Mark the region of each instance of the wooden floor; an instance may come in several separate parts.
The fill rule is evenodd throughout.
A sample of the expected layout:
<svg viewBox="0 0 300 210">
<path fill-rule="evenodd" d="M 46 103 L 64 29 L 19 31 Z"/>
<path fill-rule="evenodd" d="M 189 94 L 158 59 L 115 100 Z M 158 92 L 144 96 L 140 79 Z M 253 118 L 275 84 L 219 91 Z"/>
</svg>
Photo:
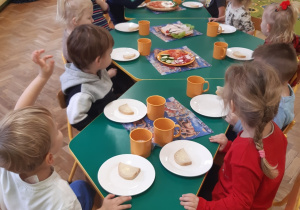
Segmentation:
<svg viewBox="0 0 300 210">
<path fill-rule="evenodd" d="M 55 169 L 60 174 L 63 179 L 67 179 L 69 173 L 73 164 L 73 159 L 69 153 L 66 123 L 66 116 L 65 111 L 60 109 L 56 99 L 56 94 L 60 89 L 60 85 L 59 76 L 63 73 L 64 69 L 61 57 L 62 26 L 55 21 L 56 9 L 56 0 L 40 0 L 40 1 L 23 4 L 9 4 L 0 14 L 0 88 L 1 92 L 0 97 L 0 118 L 6 113 L 13 108 L 18 98 L 24 89 L 37 74 L 37 66 L 33 64 L 30 58 L 31 52 L 37 49 L 45 49 L 47 53 L 53 55 L 56 63 L 54 74 L 42 92 L 36 104 L 47 107 L 53 114 L 61 129 L 64 135 L 64 148 L 55 156 Z M 276 196 L 277 200 L 282 198 L 288 193 L 292 186 L 296 176 L 300 170 L 300 142 L 299 138 L 300 134 L 299 124 L 300 120 L 300 90 L 296 95 L 295 111 L 296 113 L 296 124 L 292 130 L 288 133 L 288 147 L 286 165 L 286 172 L 279 190 Z M 84 174 L 80 170 L 76 170 L 75 179 L 84 179 Z"/>
</svg>

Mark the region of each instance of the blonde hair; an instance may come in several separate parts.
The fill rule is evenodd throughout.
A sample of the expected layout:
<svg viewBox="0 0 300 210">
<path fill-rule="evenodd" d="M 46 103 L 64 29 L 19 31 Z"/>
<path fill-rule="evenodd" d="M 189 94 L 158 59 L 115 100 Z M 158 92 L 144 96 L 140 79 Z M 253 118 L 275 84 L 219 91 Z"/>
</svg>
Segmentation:
<svg viewBox="0 0 300 210">
<path fill-rule="evenodd" d="M 46 109 L 41 107 L 33 106 L 31 107 L 27 107 L 9 112 L 0 122 L 0 166 L 10 171 L 20 174 L 32 171 L 42 164 L 51 147 L 51 132 L 54 126 L 51 113 Z"/>
<path fill-rule="evenodd" d="M 246 8 L 244 9 L 248 9 L 250 5 L 252 2 L 251 0 L 234 0 L 236 1 L 240 4 L 241 4 Z"/>
<path fill-rule="evenodd" d="M 274 3 L 268 6 L 265 10 L 263 15 L 266 19 L 266 23 L 270 25 L 270 31 L 268 36 L 267 39 L 269 42 L 276 43 L 282 42 L 286 43 L 290 43 L 293 41 L 294 37 L 294 26 L 297 20 L 298 12 L 299 12 L 296 6 L 296 3 L 292 2 L 291 3 L 290 7 L 289 5 L 285 11 L 281 8 L 279 3 Z"/>
<path fill-rule="evenodd" d="M 93 5 L 91 1 L 89 0 L 58 0 L 57 3 L 57 14 L 56 19 L 59 21 L 64 23 L 65 25 L 70 26 L 71 23 L 72 25 L 72 20 L 74 17 L 76 21 L 77 21 L 81 19 L 85 9 L 87 9 L 93 7 Z"/>
<path fill-rule="evenodd" d="M 228 68 L 225 74 L 225 85 L 222 97 L 226 106 L 233 103 L 237 114 L 241 120 L 247 124 L 250 127 L 255 129 L 255 134 L 253 138 L 257 150 L 264 150 L 262 133 L 266 125 L 274 118 L 277 113 L 280 100 L 281 88 L 279 79 L 276 73 L 271 66 L 265 64 L 259 61 L 254 61 L 250 63 L 245 63 L 242 65 L 233 65 Z M 266 158 L 261 158 L 261 168 L 265 175 L 270 178 L 276 178 L 278 174 L 277 166 L 271 166 L 268 162 Z"/>
</svg>

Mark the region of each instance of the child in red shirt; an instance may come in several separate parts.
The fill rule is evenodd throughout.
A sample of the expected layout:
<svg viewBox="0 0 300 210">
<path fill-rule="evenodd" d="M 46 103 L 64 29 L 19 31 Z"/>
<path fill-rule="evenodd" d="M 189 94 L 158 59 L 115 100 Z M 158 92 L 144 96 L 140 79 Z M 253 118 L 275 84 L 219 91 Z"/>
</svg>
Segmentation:
<svg viewBox="0 0 300 210">
<path fill-rule="evenodd" d="M 280 81 L 276 73 L 272 68 L 261 62 L 257 61 L 240 65 L 230 66 L 225 75 L 225 84 L 222 96 L 225 104 L 230 107 L 232 112 L 236 114 L 242 122 L 244 130 L 240 132 L 234 142 L 228 141 L 225 135 L 222 134 L 210 137 L 210 142 L 215 142 L 220 144 L 220 151 L 226 152 L 223 164 L 219 172 L 219 179 L 212 193 L 212 201 L 208 201 L 193 194 L 185 194 L 180 197 L 180 203 L 186 209 L 196 210 L 197 209 L 267 209 L 271 206 L 284 174 L 285 166 L 285 160 L 287 141 L 280 129 L 272 120 L 277 113 L 281 91 L 279 87 Z"/>
</svg>

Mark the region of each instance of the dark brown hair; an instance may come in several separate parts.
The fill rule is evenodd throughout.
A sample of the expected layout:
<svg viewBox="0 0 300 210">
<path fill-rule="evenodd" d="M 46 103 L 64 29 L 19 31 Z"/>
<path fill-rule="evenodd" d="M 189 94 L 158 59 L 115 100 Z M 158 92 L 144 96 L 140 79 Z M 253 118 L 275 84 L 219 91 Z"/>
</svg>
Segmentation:
<svg viewBox="0 0 300 210">
<path fill-rule="evenodd" d="M 259 60 L 267 64 L 272 66 L 277 73 L 280 79 L 282 84 L 286 83 L 287 82 L 293 77 L 297 70 L 297 57 L 296 52 L 294 48 L 291 44 L 281 43 L 273 43 L 275 44 L 271 44 L 263 45 L 254 50 L 253 56 L 255 60 Z"/>
<path fill-rule="evenodd" d="M 232 102 L 235 108 L 235 112 L 240 119 L 250 127 L 255 129 L 255 133 L 253 139 L 256 147 L 258 151 L 264 149 L 262 133 L 266 125 L 276 116 L 281 96 L 281 86 L 277 85 L 280 83 L 278 76 L 271 66 L 259 61 L 247 62 L 242 65 L 233 65 L 228 68 L 225 74 L 225 84 L 222 96 L 225 106 L 228 106 Z M 271 166 L 268 162 L 266 158 L 261 158 L 261 167 L 264 174 L 270 178 L 276 178 L 278 174 L 277 166 Z"/>
<path fill-rule="evenodd" d="M 109 48 L 113 47 L 114 41 L 108 30 L 101 27 L 90 24 L 86 24 L 78 26 L 74 29 L 68 38 L 67 43 L 67 48 L 70 59 L 75 65 L 79 69 L 83 70 L 89 67 L 89 66 L 98 56 L 102 57 L 106 53 Z"/>
</svg>

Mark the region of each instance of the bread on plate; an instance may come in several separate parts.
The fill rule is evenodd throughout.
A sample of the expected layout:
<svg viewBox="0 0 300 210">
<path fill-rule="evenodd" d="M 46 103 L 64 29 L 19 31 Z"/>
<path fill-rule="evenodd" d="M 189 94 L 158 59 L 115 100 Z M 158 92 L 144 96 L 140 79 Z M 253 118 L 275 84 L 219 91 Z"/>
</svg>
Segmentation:
<svg viewBox="0 0 300 210">
<path fill-rule="evenodd" d="M 183 147 L 182 149 L 178 150 L 174 155 L 174 159 L 176 163 L 182 166 L 187 166 L 192 164 L 192 161 L 187 153 Z"/>
<path fill-rule="evenodd" d="M 118 166 L 118 172 L 121 177 L 127 180 L 132 180 L 136 178 L 140 172 L 141 171 L 140 168 L 136 167 L 120 162 Z"/>
<path fill-rule="evenodd" d="M 122 114 L 129 115 L 133 115 L 134 113 L 134 112 L 130 106 L 126 103 L 118 107 L 118 109 Z"/>
</svg>

